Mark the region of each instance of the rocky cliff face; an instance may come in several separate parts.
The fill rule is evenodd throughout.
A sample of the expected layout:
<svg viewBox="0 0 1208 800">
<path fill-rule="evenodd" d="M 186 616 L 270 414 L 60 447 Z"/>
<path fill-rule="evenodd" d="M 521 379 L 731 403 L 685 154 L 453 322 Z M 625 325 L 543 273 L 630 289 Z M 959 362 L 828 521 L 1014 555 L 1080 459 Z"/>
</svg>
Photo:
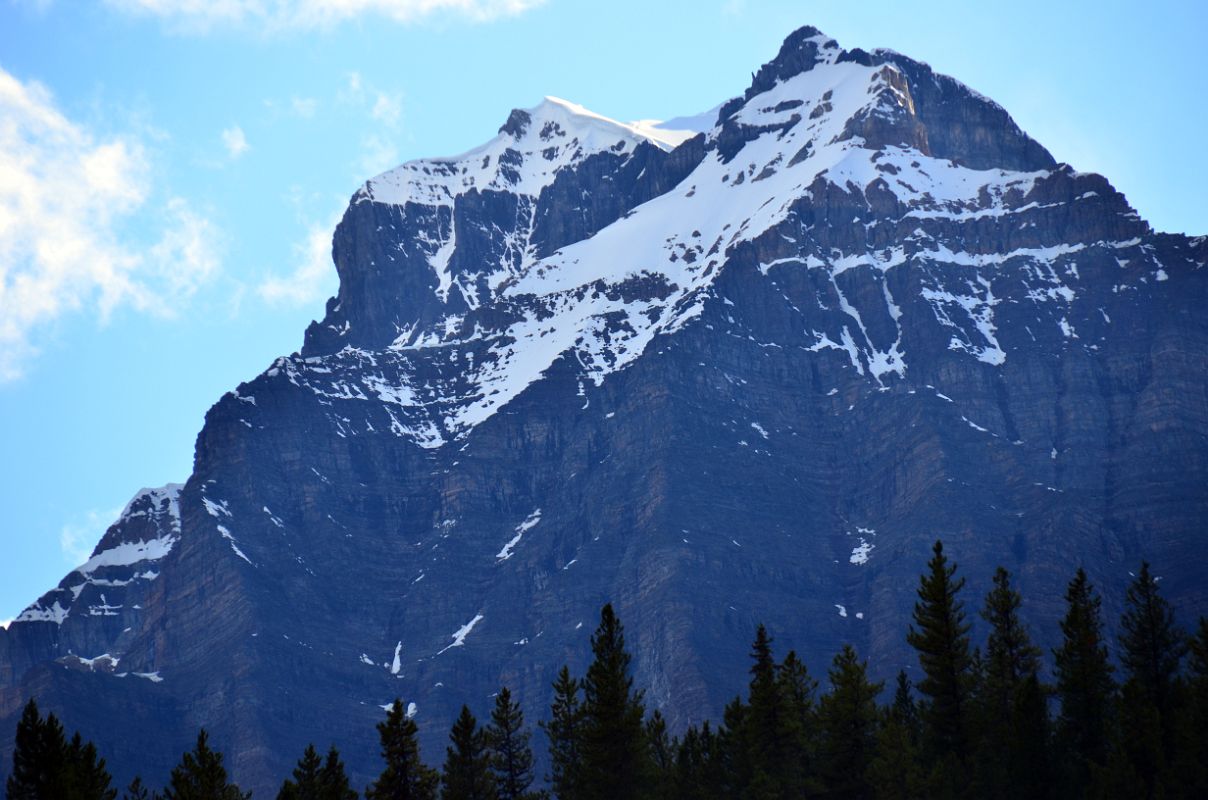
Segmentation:
<svg viewBox="0 0 1208 800">
<path fill-rule="evenodd" d="M 31 694 L 96 741 L 119 775 L 163 775 L 204 723 L 245 785 L 269 794 L 308 741 L 337 743 L 362 782 L 376 770 L 373 724 L 396 695 L 411 703 L 434 761 L 462 702 L 482 713 L 499 684 L 513 687 L 532 721 L 543 717 L 558 666 L 582 667 L 600 605 L 612 600 L 626 624 L 640 683 L 674 726 L 714 717 L 744 681 L 747 642 L 760 621 L 820 673 L 843 642 L 854 642 L 882 678 L 914 662 L 903 640 L 919 574 L 934 538 L 943 537 L 970 582 L 966 601 L 976 606 L 997 563 L 1017 573 L 1034 633 L 1051 643 L 1065 583 L 1080 564 L 1104 591 L 1114 617 L 1128 570 L 1147 557 L 1186 618 L 1208 612 L 1202 522 L 1208 515 L 1208 239 L 1154 233 L 1105 179 L 1058 164 L 992 101 L 898 53 L 850 51 L 806 27 L 700 130 L 619 124 L 557 99 L 512 115 L 491 142 L 458 158 L 412 162 L 368 181 L 354 196 L 333 240 L 341 289 L 295 353 L 221 399 L 208 414 L 187 484 L 139 494 L 87 562 L 0 634 L 0 772 L 22 702 Z"/>
</svg>

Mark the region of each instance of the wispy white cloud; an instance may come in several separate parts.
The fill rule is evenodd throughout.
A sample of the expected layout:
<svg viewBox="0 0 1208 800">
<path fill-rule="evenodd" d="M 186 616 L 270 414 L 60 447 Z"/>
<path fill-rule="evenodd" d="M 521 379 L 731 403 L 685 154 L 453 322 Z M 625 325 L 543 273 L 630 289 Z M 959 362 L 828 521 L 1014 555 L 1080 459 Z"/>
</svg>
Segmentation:
<svg viewBox="0 0 1208 800">
<path fill-rule="evenodd" d="M 244 132 L 240 126 L 236 125 L 230 128 L 224 129 L 221 133 L 221 139 L 229 157 L 233 160 L 237 159 L 250 149 L 250 145 L 247 140 Z"/>
<path fill-rule="evenodd" d="M 116 521 L 122 509 L 118 508 L 105 511 L 90 510 L 81 517 L 63 526 L 60 532 L 60 549 L 68 564 L 73 567 L 80 565 L 87 561 L 96 545 L 109 527 Z"/>
<path fill-rule="evenodd" d="M 399 155 L 397 147 L 387 138 L 377 134 L 370 134 L 363 137 L 361 141 L 361 153 L 354 166 L 358 177 L 363 179 L 374 176 L 393 168 L 399 164 Z"/>
<path fill-rule="evenodd" d="M 360 73 L 355 71 L 345 74 L 345 84 L 336 95 L 336 102 L 365 114 L 378 125 L 360 138 L 361 154 L 352 164 L 357 180 L 377 174 L 398 164 L 398 151 L 393 142 L 402 127 L 403 92 L 381 89 L 366 82 Z"/>
<path fill-rule="evenodd" d="M 377 92 L 373 105 L 370 112 L 372 118 L 390 127 L 395 127 L 401 122 L 402 106 L 402 98 L 401 94 L 390 95 L 383 92 Z"/>
<path fill-rule="evenodd" d="M 7 629 L 11 624 L 13 620 L 12 618 L 0 620 L 0 628 Z"/>
<path fill-rule="evenodd" d="M 314 117 L 316 113 L 318 105 L 318 101 L 314 98 L 293 96 L 291 99 L 291 108 L 296 115 L 302 118 L 309 119 Z"/>
<path fill-rule="evenodd" d="M 262 299 L 273 305 L 302 305 L 324 299 L 334 293 L 336 286 L 336 275 L 331 255 L 333 231 L 339 219 L 338 214 L 325 222 L 309 224 L 305 239 L 294 247 L 295 268 L 286 276 L 270 276 L 257 287 L 257 292 Z"/>
<path fill-rule="evenodd" d="M 108 4 L 124 11 L 152 15 L 189 30 L 202 31 L 221 25 L 254 25 L 278 29 L 301 29 L 329 27 L 356 17 L 372 15 L 403 23 L 411 23 L 432 17 L 445 16 L 480 22 L 520 14 L 543 4 L 546 0 L 107 0 Z"/>
<path fill-rule="evenodd" d="M 88 310 L 105 320 L 120 306 L 158 315 L 168 315 L 218 270 L 215 228 L 180 197 L 151 205 L 152 190 L 149 159 L 140 140 L 134 137 L 100 137 L 62 114 L 48 91 L 37 83 L 24 83 L 0 68 L 0 381 L 17 379 L 38 349 L 38 332 L 66 314 Z M 141 246 L 123 231 L 129 226 L 154 243 Z"/>
</svg>

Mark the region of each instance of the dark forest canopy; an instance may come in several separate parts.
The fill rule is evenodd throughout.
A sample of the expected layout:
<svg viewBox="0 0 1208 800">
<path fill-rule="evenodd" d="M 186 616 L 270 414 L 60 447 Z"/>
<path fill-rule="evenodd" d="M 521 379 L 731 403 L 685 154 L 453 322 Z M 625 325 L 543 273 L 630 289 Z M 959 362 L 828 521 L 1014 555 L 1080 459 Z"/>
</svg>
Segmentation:
<svg viewBox="0 0 1208 800">
<path fill-rule="evenodd" d="M 483 726 L 466 706 L 451 730 L 446 760 L 439 771 L 421 761 L 417 726 L 397 699 L 378 725 L 383 771 L 364 791 L 366 800 L 625 800 L 843 798 L 1208 798 L 1208 621 L 1201 620 L 1192 636 L 1181 630 L 1146 563 L 1128 587 L 1119 641 L 1106 640 L 1099 596 L 1081 569 L 1068 585 L 1060 646 L 1048 655 L 1035 646 L 1018 613 L 1023 600 L 1005 569 L 996 570 L 991 590 L 974 611 L 963 594 L 964 581 L 938 541 L 919 584 L 912 625 L 904 634 L 917 653 L 923 676 L 916 687 L 900 672 L 886 693 L 851 645 L 836 654 L 824 677 L 815 677 L 793 651 L 776 660 L 773 637 L 761 624 L 754 633 L 747 697 L 734 697 L 721 719 L 671 736 L 659 711 L 647 712 L 642 689 L 635 687 L 622 623 L 607 604 L 591 643 L 593 660 L 582 678 L 563 668 L 554 686 L 549 718 L 539 724 L 548 752 L 549 773 L 535 776 L 531 732 L 509 689 L 501 688 Z M 123 791 L 113 787 L 103 757 L 77 733 L 69 739 L 54 713 L 44 717 L 31 699 L 20 721 L 7 797 L 19 800 L 246 800 L 203 731 L 158 792 L 137 779 Z M 278 792 L 277 800 L 356 800 L 336 747 L 323 756 L 311 745 Z M 971 641 L 970 614 L 978 613 L 990 628 L 984 643 Z M 1046 661 L 1052 668 L 1052 683 L 1041 680 Z"/>
</svg>

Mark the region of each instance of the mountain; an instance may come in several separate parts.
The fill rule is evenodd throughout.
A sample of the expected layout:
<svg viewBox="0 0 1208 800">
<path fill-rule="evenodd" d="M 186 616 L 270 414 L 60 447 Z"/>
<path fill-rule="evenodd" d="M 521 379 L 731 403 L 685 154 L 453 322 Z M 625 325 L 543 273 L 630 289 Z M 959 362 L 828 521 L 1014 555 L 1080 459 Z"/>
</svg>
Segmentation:
<svg viewBox="0 0 1208 800">
<path fill-rule="evenodd" d="M 965 602 L 976 608 L 998 563 L 1015 572 L 1038 640 L 1053 643 L 1066 581 L 1084 565 L 1116 617 L 1129 570 L 1148 558 L 1186 619 L 1208 612 L 1202 522 L 1208 515 L 1208 238 L 1155 233 L 1105 178 L 1058 163 L 989 98 L 894 51 L 844 50 L 813 27 L 795 31 L 742 95 L 697 118 L 623 125 L 556 98 L 511 114 L 492 141 L 459 157 L 414 161 L 371 179 L 354 194 L 332 242 L 340 288 L 297 352 L 221 398 L 207 414 L 187 483 L 139 493 L 86 562 L 0 634 L 0 771 L 8 767 L 16 716 L 29 695 L 95 740 L 118 774 L 160 779 L 204 724 L 244 785 L 269 795 L 309 740 L 338 743 L 361 784 L 378 769 L 374 725 L 394 696 L 413 704 L 430 760 L 438 762 L 453 715 L 466 702 L 481 716 L 501 684 L 517 693 L 531 722 L 544 717 L 557 668 L 582 669 L 600 605 L 611 600 L 626 625 L 639 684 L 673 727 L 714 718 L 745 681 L 747 643 L 759 621 L 820 674 L 843 642 L 853 642 L 881 678 L 916 664 L 904 641 L 920 570 L 939 536 L 969 579 Z"/>
</svg>

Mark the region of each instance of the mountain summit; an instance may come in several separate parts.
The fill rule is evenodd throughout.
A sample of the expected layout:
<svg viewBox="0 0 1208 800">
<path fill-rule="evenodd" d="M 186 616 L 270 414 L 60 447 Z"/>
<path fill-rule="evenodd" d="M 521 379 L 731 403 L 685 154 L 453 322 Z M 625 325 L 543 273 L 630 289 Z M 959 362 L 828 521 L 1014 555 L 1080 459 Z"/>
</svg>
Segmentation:
<svg viewBox="0 0 1208 800">
<path fill-rule="evenodd" d="M 668 123 L 619 123 L 557 98 L 511 114 L 488 144 L 456 157 L 413 161 L 369 180 L 354 194 L 332 242 L 341 287 L 301 348 L 219 400 L 208 413 L 187 483 L 139 493 L 86 562 L 0 633 L 0 771 L 8 767 L 16 716 L 29 695 L 96 742 L 119 776 L 163 774 L 204 724 L 244 785 L 268 794 L 311 738 L 334 740 L 362 784 L 377 763 L 373 724 L 396 695 L 408 702 L 434 754 L 457 710 L 509 685 L 531 719 L 544 718 L 557 668 L 582 665 L 598 608 L 611 600 L 629 629 L 638 682 L 673 727 L 719 715 L 745 673 L 745 643 L 759 622 L 819 672 L 843 643 L 854 642 L 882 678 L 914 662 L 901 639 L 931 542 L 941 536 L 979 597 L 998 563 L 1018 574 L 1030 623 L 1042 642 L 1054 640 L 1062 588 L 1079 565 L 1106 591 L 1107 616 L 1115 616 L 1128 569 L 1147 557 L 1173 601 L 1193 615 L 1208 611 L 1202 521 L 1208 514 L 1208 239 L 1154 233 L 1106 179 L 1059 164 L 990 99 L 893 51 L 847 51 L 812 27 L 795 31 L 742 95 L 709 114 Z"/>
</svg>

